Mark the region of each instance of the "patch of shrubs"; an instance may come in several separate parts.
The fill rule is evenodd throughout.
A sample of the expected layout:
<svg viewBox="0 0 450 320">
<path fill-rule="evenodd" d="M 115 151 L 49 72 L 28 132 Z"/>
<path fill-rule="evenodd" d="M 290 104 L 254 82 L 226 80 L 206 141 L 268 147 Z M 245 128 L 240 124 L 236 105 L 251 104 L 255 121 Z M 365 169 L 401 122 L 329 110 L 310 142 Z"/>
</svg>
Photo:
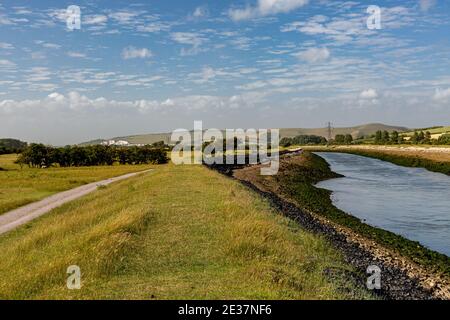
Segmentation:
<svg viewBox="0 0 450 320">
<path fill-rule="evenodd" d="M 162 164 L 168 162 L 167 152 L 165 148 L 152 146 L 149 145 L 140 147 L 136 146 L 128 147 L 106 146 L 101 145 L 85 146 L 67 146 L 58 148 L 39 144 L 30 144 L 20 155 L 16 162 L 21 165 L 27 165 L 31 167 L 48 167 L 56 165 L 63 167 L 67 167 L 112 165 L 116 162 L 122 164 Z"/>
</svg>

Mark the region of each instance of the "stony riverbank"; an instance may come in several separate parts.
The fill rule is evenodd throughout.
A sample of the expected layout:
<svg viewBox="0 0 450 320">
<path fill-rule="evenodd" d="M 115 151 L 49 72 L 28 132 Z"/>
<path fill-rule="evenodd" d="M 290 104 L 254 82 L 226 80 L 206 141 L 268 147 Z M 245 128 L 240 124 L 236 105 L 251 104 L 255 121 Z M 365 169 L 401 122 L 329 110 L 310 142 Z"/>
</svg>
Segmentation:
<svg viewBox="0 0 450 320">
<path fill-rule="evenodd" d="M 386 299 L 450 299 L 449 278 L 439 270 L 431 271 L 401 254 L 391 247 L 382 245 L 372 237 L 367 235 L 367 230 L 359 230 L 351 227 L 362 223 L 357 219 L 348 215 L 339 217 L 330 215 L 322 215 L 317 213 L 326 211 L 326 202 L 321 201 L 324 196 L 329 198 L 329 194 L 317 193 L 311 181 L 303 180 L 299 175 L 314 175 L 315 179 L 321 180 L 335 177 L 327 165 L 313 158 L 308 152 L 307 155 L 282 157 L 280 165 L 280 173 L 276 176 L 259 177 L 259 166 L 217 166 L 213 168 L 237 179 L 269 200 L 271 204 L 283 214 L 294 220 L 308 230 L 326 237 L 332 245 L 342 252 L 347 262 L 354 266 L 358 273 L 344 275 L 350 280 L 364 287 L 367 276 L 366 269 L 369 265 L 377 265 L 382 271 L 382 289 L 375 292 Z M 316 160 L 314 173 L 305 164 Z M 292 189 L 291 183 L 305 188 Z M 381 234 L 385 236 L 391 234 L 383 230 Z M 393 240 L 398 240 L 398 236 L 394 235 Z M 330 276 L 333 276 L 333 270 L 330 270 Z M 302 196 L 298 197 L 301 192 Z"/>
</svg>

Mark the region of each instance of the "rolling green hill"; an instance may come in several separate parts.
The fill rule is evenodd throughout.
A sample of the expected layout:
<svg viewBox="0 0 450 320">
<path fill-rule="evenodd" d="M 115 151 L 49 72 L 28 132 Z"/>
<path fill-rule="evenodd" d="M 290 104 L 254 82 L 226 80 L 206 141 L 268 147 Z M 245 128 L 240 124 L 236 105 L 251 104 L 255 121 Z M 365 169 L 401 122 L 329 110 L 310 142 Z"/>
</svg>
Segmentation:
<svg viewBox="0 0 450 320">
<path fill-rule="evenodd" d="M 333 128 L 332 133 L 333 136 L 337 134 L 352 134 L 354 138 L 362 136 L 374 134 L 377 130 L 397 131 L 401 132 L 411 130 L 405 127 L 384 125 L 379 123 L 372 123 L 351 127 L 341 127 Z M 119 137 L 115 137 L 107 140 L 113 140 L 117 141 L 121 140 L 129 142 L 131 144 L 151 144 L 159 141 L 163 141 L 166 143 L 170 143 L 170 133 L 152 133 L 150 134 L 134 135 Z M 328 134 L 327 127 L 321 128 L 284 128 L 280 129 L 280 138 L 287 137 L 293 137 L 299 135 L 316 135 L 326 137 Z M 82 145 L 99 144 L 106 140 L 97 139 L 91 141 L 82 143 Z"/>
<path fill-rule="evenodd" d="M 436 138 L 443 134 L 450 134 L 450 126 L 440 126 L 436 127 L 426 128 L 416 129 L 412 129 L 403 133 L 409 136 L 411 136 L 415 133 L 413 132 L 418 132 L 422 131 L 424 132 L 429 131 L 435 139 Z"/>
</svg>

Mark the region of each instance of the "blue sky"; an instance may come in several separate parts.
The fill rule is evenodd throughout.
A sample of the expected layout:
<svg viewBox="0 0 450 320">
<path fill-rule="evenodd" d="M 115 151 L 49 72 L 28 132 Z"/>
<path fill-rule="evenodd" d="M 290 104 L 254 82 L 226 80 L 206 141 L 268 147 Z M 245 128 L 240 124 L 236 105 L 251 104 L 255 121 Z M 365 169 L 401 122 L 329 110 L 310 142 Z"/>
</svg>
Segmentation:
<svg viewBox="0 0 450 320">
<path fill-rule="evenodd" d="M 94 138 L 153 132 L 165 132 L 180 128 L 192 128 L 194 120 L 203 120 L 205 127 L 231 128 L 310 127 L 324 126 L 328 120 L 339 126 L 378 122 L 418 127 L 450 123 L 450 2 L 440 0 L 378 1 L 273 0 L 219 1 L 42 1 L 0 1 L 0 136 L 57 144 L 74 143 Z M 81 10 L 81 29 L 70 31 L 66 25 L 66 7 L 77 4 Z M 369 14 L 365 11 L 370 4 L 381 7 L 381 30 L 368 30 L 366 22 Z"/>
</svg>

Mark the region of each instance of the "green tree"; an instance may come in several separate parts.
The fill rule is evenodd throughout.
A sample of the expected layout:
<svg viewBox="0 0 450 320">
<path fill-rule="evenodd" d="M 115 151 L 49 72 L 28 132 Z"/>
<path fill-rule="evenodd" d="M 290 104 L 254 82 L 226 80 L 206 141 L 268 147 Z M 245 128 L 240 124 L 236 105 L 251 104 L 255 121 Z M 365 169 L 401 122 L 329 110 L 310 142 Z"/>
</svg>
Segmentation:
<svg viewBox="0 0 450 320">
<path fill-rule="evenodd" d="M 345 142 L 345 135 L 339 134 L 335 136 L 335 143 L 338 144 L 344 144 Z"/>
<path fill-rule="evenodd" d="M 414 144 L 418 144 L 419 142 L 419 135 L 417 131 L 415 131 L 412 138 L 411 137 L 411 142 Z"/>
<path fill-rule="evenodd" d="M 374 138 L 375 144 L 381 144 L 382 142 L 383 134 L 381 130 L 377 130 L 379 131 L 376 131 L 375 136 L 375 140 Z"/>
<path fill-rule="evenodd" d="M 399 135 L 398 131 L 393 131 L 391 137 L 391 142 L 395 143 L 395 144 L 399 143 Z"/>
<path fill-rule="evenodd" d="M 353 142 L 353 138 L 351 134 L 346 134 L 344 138 L 344 143 L 347 144 L 347 145 L 352 143 Z"/>
<path fill-rule="evenodd" d="M 430 131 L 426 131 L 425 133 L 425 137 L 424 142 L 427 143 L 431 143 L 432 138 L 431 133 Z"/>
<path fill-rule="evenodd" d="M 390 137 L 389 132 L 385 130 L 384 132 L 383 130 L 383 134 L 382 141 L 384 143 L 386 143 L 390 141 Z"/>
</svg>

